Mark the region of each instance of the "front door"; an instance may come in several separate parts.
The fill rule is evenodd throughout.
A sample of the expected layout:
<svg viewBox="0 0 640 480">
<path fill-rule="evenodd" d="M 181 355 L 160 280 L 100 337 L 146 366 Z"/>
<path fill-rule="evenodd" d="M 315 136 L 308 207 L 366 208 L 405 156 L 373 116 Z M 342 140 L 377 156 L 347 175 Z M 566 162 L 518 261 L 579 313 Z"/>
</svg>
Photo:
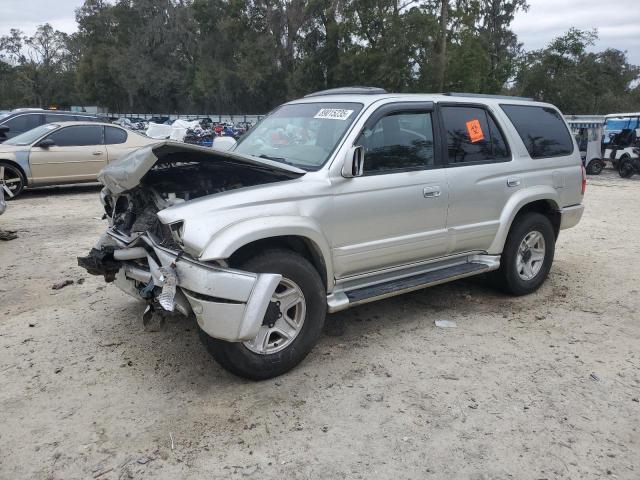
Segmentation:
<svg viewBox="0 0 640 480">
<path fill-rule="evenodd" d="M 339 178 L 334 180 L 334 204 L 330 231 L 335 274 L 338 279 L 441 256 L 445 253 L 447 243 L 446 224 L 448 189 L 445 170 L 441 168 L 434 142 L 434 132 L 432 118 L 432 104 L 411 102 L 391 106 L 387 105 L 372 114 L 357 142 L 365 148 L 364 176 L 348 179 Z"/>
<path fill-rule="evenodd" d="M 72 183 L 90 181 L 95 181 L 98 173 L 107 163 L 107 153 L 103 141 L 103 127 L 98 125 L 93 126 L 85 125 L 73 125 L 62 127 L 44 138 L 52 140 L 54 144 L 46 148 L 36 145 L 31 148 L 29 160 L 35 184 Z"/>
</svg>

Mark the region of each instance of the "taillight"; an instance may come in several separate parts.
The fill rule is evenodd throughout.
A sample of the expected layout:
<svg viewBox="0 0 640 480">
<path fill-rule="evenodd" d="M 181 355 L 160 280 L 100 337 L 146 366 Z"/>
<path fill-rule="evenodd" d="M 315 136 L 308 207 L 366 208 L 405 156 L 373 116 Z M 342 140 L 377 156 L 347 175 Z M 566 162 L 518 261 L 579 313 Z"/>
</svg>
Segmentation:
<svg viewBox="0 0 640 480">
<path fill-rule="evenodd" d="M 586 190 L 587 180 L 585 167 L 583 166 L 581 167 L 582 175 L 581 190 L 581 194 L 584 195 Z"/>
</svg>

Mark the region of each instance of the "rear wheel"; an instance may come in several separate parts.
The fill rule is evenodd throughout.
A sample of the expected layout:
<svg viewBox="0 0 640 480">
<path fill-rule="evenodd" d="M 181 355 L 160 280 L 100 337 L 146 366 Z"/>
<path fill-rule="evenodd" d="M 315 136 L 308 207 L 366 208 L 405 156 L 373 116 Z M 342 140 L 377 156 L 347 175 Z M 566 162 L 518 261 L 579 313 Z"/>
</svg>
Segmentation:
<svg viewBox="0 0 640 480">
<path fill-rule="evenodd" d="M 599 175 L 602 171 L 604 167 L 604 163 L 602 160 L 598 159 L 592 159 L 588 164 L 586 168 L 586 173 L 592 175 Z"/>
<path fill-rule="evenodd" d="M 633 163 L 630 157 L 624 157 L 619 162 L 619 166 L 618 170 L 620 177 L 625 178 L 629 178 L 633 176 L 635 172 L 634 168 Z"/>
<path fill-rule="evenodd" d="M 10 200 L 21 194 L 26 184 L 26 180 L 25 177 L 20 169 L 12 164 L 4 162 L 0 162 L 0 188 L 3 188 L 5 199 Z"/>
<path fill-rule="evenodd" d="M 239 343 L 232 343 L 212 338 L 201 330 L 200 337 L 210 354 L 227 370 L 236 375 L 253 380 L 262 380 L 278 376 L 292 369 L 302 361 L 314 346 L 321 334 L 326 314 L 326 291 L 319 274 L 307 259 L 293 252 L 285 250 L 268 250 L 243 262 L 239 267 L 244 270 L 257 273 L 277 273 L 282 275 L 282 279 L 272 297 L 261 327 L 256 337 L 250 341 Z"/>
<path fill-rule="evenodd" d="M 542 284 L 548 275 L 553 261 L 555 249 L 555 234 L 550 220 L 542 214 L 533 212 L 524 214 L 516 218 L 508 235 L 501 258 L 501 267 L 494 274 L 494 278 L 501 289 L 513 295 L 525 295 L 536 291 Z"/>
</svg>

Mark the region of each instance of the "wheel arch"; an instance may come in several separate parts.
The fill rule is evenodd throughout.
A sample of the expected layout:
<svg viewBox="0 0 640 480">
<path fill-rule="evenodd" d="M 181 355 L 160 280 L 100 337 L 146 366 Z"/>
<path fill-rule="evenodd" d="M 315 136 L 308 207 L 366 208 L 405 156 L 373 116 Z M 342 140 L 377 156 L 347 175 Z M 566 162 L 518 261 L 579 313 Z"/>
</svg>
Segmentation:
<svg viewBox="0 0 640 480">
<path fill-rule="evenodd" d="M 320 227 L 311 219 L 307 217 L 283 216 L 274 216 L 258 219 L 250 219 L 234 224 L 219 232 L 211 239 L 200 255 L 200 260 L 227 260 L 232 264 L 252 253 L 267 248 L 282 248 L 294 251 L 308 259 L 317 270 L 326 286 L 328 292 L 333 289 L 333 272 L 330 247 Z"/>
<path fill-rule="evenodd" d="M 312 240 L 307 237 L 296 235 L 281 235 L 279 236 L 269 237 L 253 241 L 238 248 L 228 259 L 230 265 L 238 265 L 257 252 L 269 249 L 281 249 L 294 251 L 308 260 L 315 268 L 318 272 L 325 286 L 329 289 L 327 269 L 326 262 L 319 247 Z"/>
<path fill-rule="evenodd" d="M 0 163 L 9 164 L 19 169 L 22 174 L 24 177 L 26 182 L 29 183 L 29 174 L 30 172 L 25 170 L 25 167 L 19 162 L 13 159 L 11 159 L 0 157 Z"/>
<path fill-rule="evenodd" d="M 517 218 L 528 213 L 533 212 L 539 213 L 549 218 L 555 234 L 556 240 L 559 236 L 561 221 L 561 208 L 558 201 L 558 195 L 552 187 L 546 188 L 542 187 L 542 189 L 536 192 L 522 193 L 521 195 L 512 197 L 503 210 L 500 223 L 501 224 L 497 234 L 489 250 L 489 254 L 501 254 L 503 250 L 508 234 L 511 229 L 514 222 Z"/>
</svg>

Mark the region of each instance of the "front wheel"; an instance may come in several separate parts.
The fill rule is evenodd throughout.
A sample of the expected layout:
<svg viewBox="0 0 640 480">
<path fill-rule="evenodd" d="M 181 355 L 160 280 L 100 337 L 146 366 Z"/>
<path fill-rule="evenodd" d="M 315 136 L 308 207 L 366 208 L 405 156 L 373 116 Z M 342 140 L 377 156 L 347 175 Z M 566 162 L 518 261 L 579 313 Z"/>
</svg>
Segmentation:
<svg viewBox="0 0 640 480">
<path fill-rule="evenodd" d="M 513 295 L 525 295 L 536 291 L 542 284 L 548 275 L 553 261 L 555 249 L 555 234 L 550 220 L 545 216 L 539 213 L 527 213 L 516 218 L 508 235 L 502 255 L 500 269 L 494 272 L 494 278 L 501 289 Z"/>
<path fill-rule="evenodd" d="M 0 189 L 3 189 L 4 193 L 4 197 L 7 201 L 17 197 L 23 190 L 26 184 L 26 180 L 21 170 L 17 167 L 10 163 L 0 162 Z"/>
<path fill-rule="evenodd" d="M 326 290 L 318 272 L 308 260 L 293 252 L 285 250 L 267 250 L 241 263 L 240 268 L 249 272 L 282 274 L 282 279 L 272 297 L 261 327 L 256 337 L 250 341 L 239 343 L 232 343 L 210 337 L 200 329 L 200 337 L 209 352 L 223 368 L 238 376 L 254 380 L 261 380 L 275 377 L 289 371 L 301 362 L 311 350 L 320 336 L 324 324 L 326 312 Z"/>
</svg>

